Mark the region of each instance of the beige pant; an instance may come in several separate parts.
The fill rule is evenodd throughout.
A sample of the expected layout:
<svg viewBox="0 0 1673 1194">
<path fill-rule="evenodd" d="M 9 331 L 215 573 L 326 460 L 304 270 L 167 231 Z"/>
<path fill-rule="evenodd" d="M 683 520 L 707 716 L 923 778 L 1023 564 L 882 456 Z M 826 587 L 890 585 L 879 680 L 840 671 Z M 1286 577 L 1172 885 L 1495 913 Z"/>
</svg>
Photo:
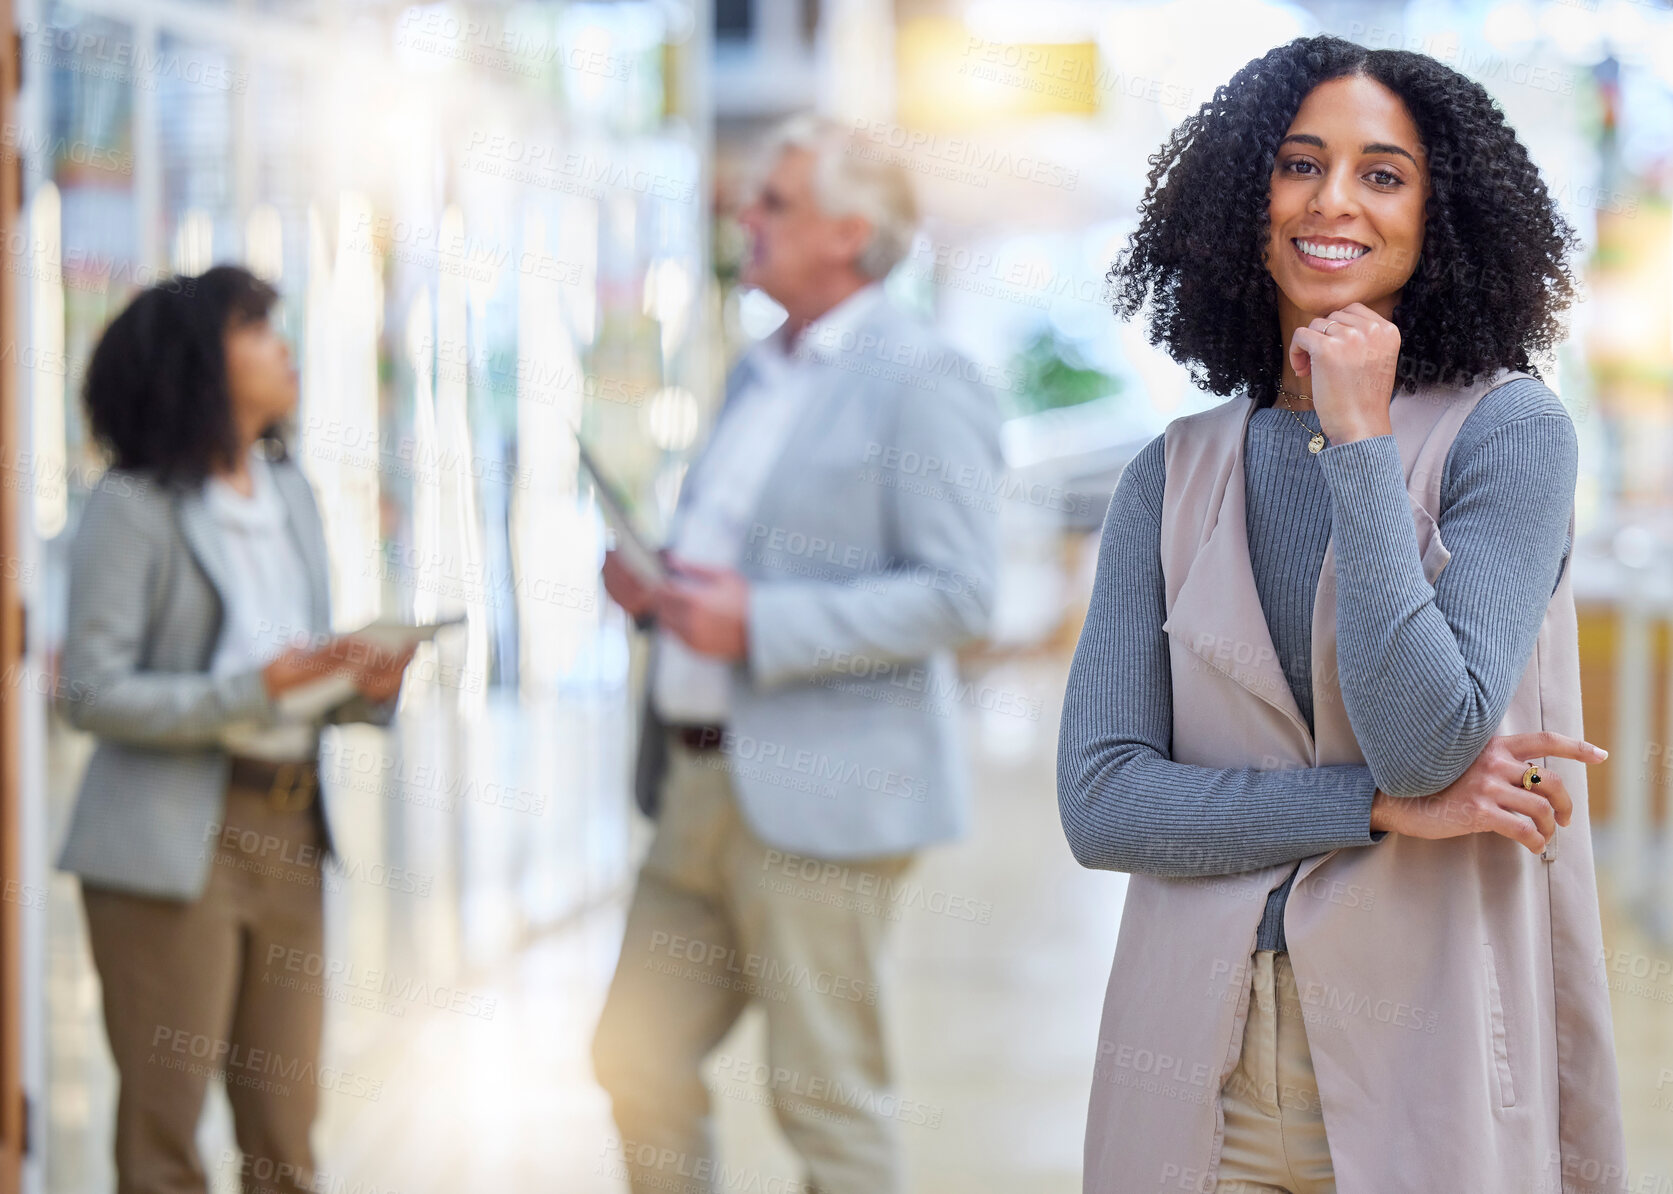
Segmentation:
<svg viewBox="0 0 1673 1194">
<path fill-rule="evenodd" d="M 755 837 L 739 816 L 723 754 L 694 752 L 672 739 L 660 817 L 629 908 L 622 951 L 592 1047 L 596 1074 L 611 1097 L 620 1138 L 606 1143 L 601 1168 L 629 1179 L 633 1190 L 696 1193 L 741 1181 L 744 1187 L 853 1194 L 890 1194 L 902 1188 L 897 1128 L 908 1107 L 893 1096 L 883 1034 L 879 965 L 893 890 L 911 863 L 911 855 L 836 864 L 772 850 Z M 769 1106 L 808 1171 L 802 1175 L 733 1173 L 713 1156 L 711 1094 Z M 766 1066 L 723 1055 L 717 1058 L 714 1092 L 705 1083 L 703 1064 L 753 998 L 765 1009 L 769 1052 Z"/>
<path fill-rule="evenodd" d="M 300 950 L 306 970 L 319 973 L 323 921 L 318 822 L 315 810 L 281 813 L 268 806 L 264 794 L 229 788 L 222 831 L 206 826 L 204 849 L 215 854 L 204 893 L 194 901 L 154 899 L 93 887 L 82 888 L 90 942 L 103 989 L 105 1022 L 119 1077 L 115 1143 L 119 1194 L 203 1194 L 208 1182 L 194 1141 L 209 1079 L 218 1074 L 226 1081 L 242 1163 L 236 1165 L 245 1193 L 306 1191 L 314 1171 L 309 1135 L 318 1102 L 317 1063 L 323 1018 L 323 993 L 284 964 Z"/>
<path fill-rule="evenodd" d="M 1217 1194 L 1333 1194 L 1336 1189 L 1319 1096 L 1305 1031 L 1300 998 L 1287 953 L 1259 949 L 1252 956 L 1250 1003 L 1238 1065 L 1221 1090 L 1221 1105 L 1226 1125 L 1216 1188 Z"/>
</svg>

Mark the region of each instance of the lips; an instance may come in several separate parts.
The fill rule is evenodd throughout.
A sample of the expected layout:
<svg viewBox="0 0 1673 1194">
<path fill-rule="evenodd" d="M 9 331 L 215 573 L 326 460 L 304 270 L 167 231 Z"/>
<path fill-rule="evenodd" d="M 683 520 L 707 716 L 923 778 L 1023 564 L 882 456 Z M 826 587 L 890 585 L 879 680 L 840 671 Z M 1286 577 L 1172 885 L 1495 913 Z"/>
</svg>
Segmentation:
<svg viewBox="0 0 1673 1194">
<path fill-rule="evenodd" d="M 1309 267 L 1326 272 L 1333 272 L 1344 269 L 1370 252 L 1370 248 L 1362 243 L 1343 238 L 1299 238 L 1291 238 L 1291 243 L 1299 259 Z"/>
</svg>

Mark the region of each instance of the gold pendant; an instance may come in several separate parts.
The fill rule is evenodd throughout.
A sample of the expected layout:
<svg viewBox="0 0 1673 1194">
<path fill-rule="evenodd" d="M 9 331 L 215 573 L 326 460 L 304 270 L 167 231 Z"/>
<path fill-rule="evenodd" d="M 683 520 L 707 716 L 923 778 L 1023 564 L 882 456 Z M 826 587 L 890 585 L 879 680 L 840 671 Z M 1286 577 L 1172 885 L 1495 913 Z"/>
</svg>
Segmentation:
<svg viewBox="0 0 1673 1194">
<path fill-rule="evenodd" d="M 1311 438 L 1308 445 L 1310 453 L 1317 454 L 1324 448 L 1326 442 L 1325 437 L 1321 434 L 1314 434 Z"/>
</svg>

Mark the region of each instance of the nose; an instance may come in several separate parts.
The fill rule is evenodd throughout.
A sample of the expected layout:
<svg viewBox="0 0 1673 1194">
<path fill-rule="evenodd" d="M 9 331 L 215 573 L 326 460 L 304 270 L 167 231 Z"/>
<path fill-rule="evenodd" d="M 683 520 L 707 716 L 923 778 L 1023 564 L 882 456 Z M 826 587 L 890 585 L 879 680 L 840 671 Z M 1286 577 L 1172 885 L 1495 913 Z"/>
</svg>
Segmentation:
<svg viewBox="0 0 1673 1194">
<path fill-rule="evenodd" d="M 1350 164 L 1344 163 L 1324 173 L 1314 190 L 1309 207 L 1310 211 L 1327 220 L 1357 212 L 1357 204 L 1352 190 L 1353 180 Z"/>
</svg>

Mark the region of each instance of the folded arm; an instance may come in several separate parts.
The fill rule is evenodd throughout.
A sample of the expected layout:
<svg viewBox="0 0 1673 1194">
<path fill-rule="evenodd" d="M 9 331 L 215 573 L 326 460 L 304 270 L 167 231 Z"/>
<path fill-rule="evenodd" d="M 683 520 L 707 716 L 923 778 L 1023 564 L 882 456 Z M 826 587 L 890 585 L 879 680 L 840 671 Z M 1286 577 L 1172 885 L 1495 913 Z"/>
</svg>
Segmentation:
<svg viewBox="0 0 1673 1194">
<path fill-rule="evenodd" d="M 1452 556 L 1431 587 L 1421 564 L 1400 458 L 1392 435 L 1327 447 L 1319 458 L 1332 494 L 1332 525 L 1337 557 L 1338 662 L 1344 707 L 1378 786 L 1393 796 L 1422 797 L 1442 790 L 1463 774 L 1498 728 L 1525 671 L 1565 558 L 1578 462 L 1578 446 L 1572 422 L 1553 393 L 1537 382 L 1517 380 L 1483 398 L 1454 442 L 1438 529 Z"/>
<path fill-rule="evenodd" d="M 1164 587 L 1159 551 L 1164 468 L 1163 441 L 1158 437 L 1124 471 L 1106 518 L 1089 612 L 1071 666 L 1063 710 L 1058 753 L 1058 798 L 1064 830 L 1077 860 L 1087 867 L 1179 877 L 1230 874 L 1296 860 L 1337 848 L 1374 844 L 1369 818 L 1375 785 L 1367 766 L 1337 766 L 1295 770 L 1198 767 L 1170 760 L 1173 712 Z"/>
</svg>

